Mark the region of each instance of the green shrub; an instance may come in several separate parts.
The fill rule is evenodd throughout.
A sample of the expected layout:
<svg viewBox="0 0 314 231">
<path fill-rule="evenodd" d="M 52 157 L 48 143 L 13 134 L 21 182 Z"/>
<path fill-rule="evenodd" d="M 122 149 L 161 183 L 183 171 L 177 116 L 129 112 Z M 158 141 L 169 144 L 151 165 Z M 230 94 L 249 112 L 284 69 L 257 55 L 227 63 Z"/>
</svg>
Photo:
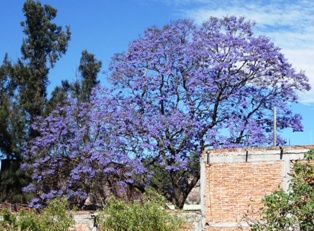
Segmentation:
<svg viewBox="0 0 314 231">
<path fill-rule="evenodd" d="M 14 214 L 10 212 L 6 209 L 0 210 L 0 217 L 2 216 L 2 220 L 0 219 L 0 230 L 13 231 L 64 231 L 72 225 L 74 221 L 71 215 L 67 213 L 67 201 L 64 199 L 53 199 L 49 204 L 43 211 L 43 212 L 39 214 L 34 210 L 29 210 L 21 209 L 18 213 Z"/>
<path fill-rule="evenodd" d="M 262 217 L 260 221 L 255 222 L 251 224 L 252 231 L 282 230 L 289 230 L 293 228 L 296 230 L 314 231 L 314 167 L 313 163 L 314 153 L 314 149 L 312 149 L 305 154 L 305 161 L 296 161 L 293 166 L 291 174 L 291 178 L 289 188 L 287 192 L 282 189 L 273 192 L 272 194 L 265 196 L 263 200 L 264 208 L 261 213 Z"/>
<path fill-rule="evenodd" d="M 141 199 L 133 202 L 128 203 L 122 200 L 118 200 L 112 197 L 107 200 L 104 210 L 99 214 L 98 219 L 99 226 L 101 231 L 178 231 L 183 224 L 183 220 L 177 215 L 169 212 L 165 209 L 165 201 L 159 196 L 155 194 L 150 193 L 149 195 L 145 194 Z"/>
</svg>

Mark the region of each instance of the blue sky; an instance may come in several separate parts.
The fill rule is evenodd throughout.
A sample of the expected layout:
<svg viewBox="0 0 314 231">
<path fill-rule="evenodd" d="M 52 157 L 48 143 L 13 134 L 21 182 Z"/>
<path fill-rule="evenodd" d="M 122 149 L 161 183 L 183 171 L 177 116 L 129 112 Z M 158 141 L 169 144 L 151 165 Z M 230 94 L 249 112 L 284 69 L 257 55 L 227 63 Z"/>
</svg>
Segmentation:
<svg viewBox="0 0 314 231">
<path fill-rule="evenodd" d="M 114 53 L 126 50 L 129 43 L 140 36 L 145 29 L 153 25 L 162 26 L 173 20 L 180 18 L 191 18 L 200 23 L 211 16 L 216 16 L 220 17 L 228 15 L 244 16 L 257 23 L 254 31 L 258 34 L 263 34 L 271 38 L 276 45 L 282 48 L 282 51 L 296 70 L 304 70 L 314 88 L 314 1 L 309 0 L 191 0 L 78 0 L 42 0 L 42 4 L 48 4 L 59 10 L 55 23 L 63 26 L 67 25 L 71 27 L 72 37 L 66 55 L 59 60 L 54 69 L 50 71 L 49 77 L 50 81 L 49 92 L 64 79 L 75 80 L 82 50 L 86 49 L 103 62 L 103 71 L 99 76 L 100 80 L 104 82 L 107 65 Z M 0 19 L 2 23 L 0 29 L 1 36 L 0 43 L 0 60 L 7 51 L 13 62 L 20 56 L 20 48 L 23 36 L 22 29 L 20 22 L 25 19 L 22 12 L 23 0 L 0 1 Z M 300 113 L 303 117 L 304 133 L 293 133 L 288 130 L 281 134 L 291 145 L 308 144 L 314 142 L 314 89 L 309 92 L 300 94 L 300 104 L 293 106 L 294 111 Z"/>
</svg>

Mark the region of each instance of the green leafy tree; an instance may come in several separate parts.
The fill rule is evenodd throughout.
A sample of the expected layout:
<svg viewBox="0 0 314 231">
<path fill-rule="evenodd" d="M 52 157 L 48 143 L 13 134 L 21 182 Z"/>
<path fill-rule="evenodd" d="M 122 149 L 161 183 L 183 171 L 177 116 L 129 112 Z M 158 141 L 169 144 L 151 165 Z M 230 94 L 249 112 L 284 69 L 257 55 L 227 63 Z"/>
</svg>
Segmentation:
<svg viewBox="0 0 314 231">
<path fill-rule="evenodd" d="M 99 84 L 99 80 L 97 80 L 97 76 L 102 66 L 102 62 L 96 59 L 94 54 L 89 53 L 88 51 L 84 50 L 82 53 L 78 70 L 79 70 L 79 79 L 72 83 L 70 83 L 66 80 L 61 82 L 61 86 L 58 86 L 53 90 L 51 98 L 47 103 L 45 113 L 47 116 L 52 110 L 56 108 L 57 104 L 64 104 L 66 99 L 69 97 L 74 97 L 79 99 L 79 101 L 88 102 L 93 88 L 98 84 Z"/>
<path fill-rule="evenodd" d="M 27 200 L 30 195 L 21 193 L 21 188 L 25 186 L 29 183 L 28 179 L 20 168 L 21 156 L 20 154 L 23 141 L 25 139 L 24 135 L 25 123 L 24 116 L 20 109 L 15 95 L 18 84 L 18 79 L 13 77 L 18 76 L 18 68 L 8 58 L 7 53 L 0 68 L 0 159 L 6 159 L 6 161 L 2 163 L 0 175 L 0 201 L 6 200 L 12 202 L 19 202 Z"/>
<path fill-rule="evenodd" d="M 94 54 L 89 53 L 87 50 L 83 50 L 82 55 L 80 60 L 80 64 L 78 69 L 79 71 L 79 76 L 78 80 L 71 84 L 71 90 L 72 96 L 78 98 L 80 102 L 87 102 L 89 101 L 92 90 L 99 82 L 97 79 L 97 76 L 101 68 L 102 64 L 102 62 L 96 59 Z"/>
<path fill-rule="evenodd" d="M 0 158 L 5 155 L 9 156 L 12 151 L 12 144 L 13 140 L 12 131 L 8 130 L 10 122 L 12 109 L 11 105 L 13 100 L 14 92 L 16 86 L 15 82 L 11 80 L 10 76 L 12 76 L 14 69 L 11 62 L 9 61 L 7 53 L 0 68 Z"/>
<path fill-rule="evenodd" d="M 70 92 L 71 94 L 72 85 L 66 80 L 65 80 L 61 82 L 61 86 L 56 86 L 54 90 L 52 91 L 51 96 L 51 97 L 47 102 L 45 109 L 45 116 L 47 116 L 55 109 L 58 104 L 62 105 L 61 106 L 66 104 L 66 99 L 68 99 Z"/>
<path fill-rule="evenodd" d="M 24 109 L 27 116 L 28 123 L 32 123 L 37 116 L 42 114 L 46 101 L 46 89 L 49 82 L 48 77 L 49 68 L 54 66 L 57 60 L 66 52 L 70 35 L 70 30 L 68 26 L 64 32 L 61 27 L 51 22 L 57 16 L 57 10 L 49 5 L 42 6 L 40 2 L 36 2 L 32 0 L 27 0 L 24 4 L 23 10 L 26 20 L 20 24 L 24 27 L 23 31 L 26 36 L 21 47 L 23 64 L 21 62 L 21 70 L 23 73 L 20 77 L 19 82 L 20 86 L 19 95 L 19 100 L 21 108 Z"/>
<path fill-rule="evenodd" d="M 51 21 L 57 16 L 57 10 L 48 5 L 41 5 L 40 1 L 27 0 L 23 6 L 23 12 L 26 19 L 21 23 L 25 36 L 21 48 L 22 57 L 13 65 L 6 55 L 3 63 L 0 68 L 0 86 L 1 90 L 0 111 L 0 120 L 1 124 L 0 129 L 0 149 L 1 155 L 15 163 L 11 166 L 7 168 L 11 172 L 1 173 L 0 192 L 10 192 L 11 179 L 18 178 L 11 175 L 17 173 L 23 160 L 22 156 L 24 144 L 38 135 L 35 131 L 31 129 L 31 125 L 37 116 L 43 115 L 46 102 L 49 69 L 53 67 L 57 61 L 66 51 L 70 37 L 70 31 L 68 26 L 64 32 L 62 28 Z M 16 182 L 14 190 L 15 194 L 20 193 L 23 186 Z"/>
<path fill-rule="evenodd" d="M 30 181 L 30 178 L 26 177 L 24 172 L 20 169 L 18 161 L 14 161 L 10 160 L 10 164 L 1 172 L 0 177 L 1 186 L 0 191 L 0 201 L 19 202 L 23 202 L 28 201 L 32 198 L 32 194 L 30 193 L 22 193 L 21 191 L 21 187 L 24 187 L 28 185 Z"/>
<path fill-rule="evenodd" d="M 81 91 L 81 97 L 83 101 L 89 101 L 91 93 L 93 87 L 100 83 L 97 79 L 97 76 L 102 66 L 102 62 L 96 59 L 94 55 L 95 54 L 88 53 L 88 51 L 84 50 L 83 52 L 82 50 L 82 55 L 80 61 L 79 70 L 82 78 Z"/>
<path fill-rule="evenodd" d="M 252 230 L 258 231 L 265 230 L 288 230 L 289 228 L 296 227 L 300 230 L 309 231 L 314 230 L 314 167 L 313 163 L 314 153 L 314 149 L 312 149 L 306 153 L 305 157 L 306 161 L 296 161 L 293 166 L 289 188 L 287 192 L 282 189 L 280 189 L 267 196 L 263 199 L 264 207 L 262 211 L 262 217 L 261 221 L 256 222 L 251 225 Z"/>
</svg>

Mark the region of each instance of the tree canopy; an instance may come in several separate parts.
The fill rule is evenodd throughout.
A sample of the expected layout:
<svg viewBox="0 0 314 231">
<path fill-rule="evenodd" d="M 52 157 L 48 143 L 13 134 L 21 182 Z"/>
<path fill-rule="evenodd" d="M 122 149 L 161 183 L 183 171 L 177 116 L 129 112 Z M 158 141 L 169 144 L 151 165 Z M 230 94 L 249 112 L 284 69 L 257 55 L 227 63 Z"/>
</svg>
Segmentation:
<svg viewBox="0 0 314 231">
<path fill-rule="evenodd" d="M 32 175 L 33 182 L 23 189 L 26 192 L 32 192 L 35 196 L 31 203 L 31 206 L 39 207 L 55 197 L 67 196 L 73 204 L 82 207 L 88 195 L 96 195 L 97 193 L 104 197 L 112 195 L 119 196 L 126 191 L 123 189 L 136 183 L 142 183 L 141 176 L 146 170 L 138 159 L 123 150 L 126 144 L 123 135 L 126 130 L 123 125 L 123 120 L 120 121 L 121 125 L 111 123 L 112 118 L 119 120 L 121 110 L 118 107 L 118 101 L 111 91 L 100 88 L 95 89 L 98 96 L 93 95 L 91 102 L 82 102 L 76 98 L 69 98 L 65 105 L 59 106 L 54 110 L 45 118 L 38 118 L 37 123 L 33 124 L 33 129 L 42 134 L 31 141 L 23 166 L 26 171 Z M 109 186 L 109 193 L 104 191 L 104 186 Z"/>
<path fill-rule="evenodd" d="M 44 5 L 42 6 L 40 2 L 36 2 L 32 0 L 28 0 L 24 3 L 23 12 L 26 18 L 26 20 L 20 24 L 24 27 L 23 31 L 26 37 L 23 41 L 21 49 L 23 62 L 20 62 L 21 68 L 23 72 L 19 77 L 19 101 L 26 114 L 26 118 L 32 123 L 37 115 L 42 115 L 46 101 L 46 90 L 48 82 L 48 78 L 49 66 L 53 67 L 57 60 L 66 52 L 71 33 L 69 27 L 66 27 L 66 31 L 63 31 L 61 26 L 56 25 L 52 21 L 56 16 L 57 10 L 49 5 Z"/>
<path fill-rule="evenodd" d="M 305 91 L 310 89 L 307 77 L 301 72 L 296 72 L 278 48 L 266 36 L 255 36 L 252 30 L 254 24 L 244 19 L 231 16 L 220 19 L 213 17 L 199 25 L 190 20 L 176 20 L 161 28 L 155 27 L 148 28 L 141 37 L 130 43 L 127 51 L 114 56 L 110 65 L 110 77 L 111 89 L 95 88 L 88 104 L 69 103 L 66 108 L 61 106 L 41 123 L 36 123 L 35 129 L 42 135 L 34 140 L 28 151 L 29 158 L 28 166 L 33 172 L 32 177 L 37 186 L 31 185 L 28 189 L 45 195 L 52 192 L 58 193 L 53 183 L 47 191 L 43 190 L 46 176 L 53 177 L 64 162 L 54 161 L 61 157 L 74 167 L 67 168 L 67 185 L 77 184 L 76 192 L 88 193 L 85 187 L 97 171 L 103 173 L 115 173 L 123 177 L 121 181 L 122 185 L 140 185 L 149 183 L 177 207 L 182 208 L 186 198 L 199 179 L 200 173 L 198 161 L 204 150 L 212 148 L 266 145 L 272 141 L 272 107 L 278 107 L 277 126 L 279 130 L 291 128 L 295 131 L 302 131 L 301 116 L 292 112 L 290 105 L 297 102 L 297 91 Z M 125 165 L 127 170 L 122 174 L 119 167 L 112 169 L 112 164 L 118 166 Z M 285 142 L 279 136 L 277 146 Z M 52 160 L 49 170 L 45 167 Z M 78 109 L 67 108 L 76 105 Z M 95 160 L 98 166 L 94 169 Z M 45 177 L 40 176 L 44 172 Z M 78 180 L 85 178 L 89 180 Z"/>
<path fill-rule="evenodd" d="M 255 36 L 252 30 L 254 24 L 242 18 L 226 17 L 221 19 L 213 17 L 199 26 L 191 20 L 177 20 L 161 28 L 153 27 L 146 30 L 143 36 L 132 42 L 126 52 L 115 55 L 110 66 L 112 87 L 123 92 L 126 105 L 125 118 L 130 144 L 135 136 L 144 149 L 139 155 L 145 157 L 148 165 L 154 164 L 157 171 L 162 171 L 162 179 L 168 179 L 167 184 L 162 183 L 158 190 L 176 205 L 182 208 L 184 200 L 199 178 L 199 168 L 194 163 L 205 149 L 225 147 L 252 146 L 269 144 L 272 139 L 272 108 L 278 107 L 277 124 L 279 130 L 291 128 L 295 131 L 301 131 L 300 115 L 292 113 L 290 104 L 297 102 L 297 91 L 309 90 L 308 78 L 303 74 L 295 71 L 277 47 L 266 36 Z M 278 137 L 278 144 L 283 144 L 283 140 Z"/>
<path fill-rule="evenodd" d="M 99 84 L 99 80 L 97 80 L 97 76 L 102 66 L 102 62 L 96 59 L 95 55 L 90 53 L 86 50 L 83 49 L 78 70 L 79 70 L 79 75 L 76 81 L 72 83 L 66 80 L 61 81 L 61 86 L 57 86 L 52 93 L 52 97 L 48 101 L 46 105 L 45 111 L 45 115 L 48 115 L 51 111 L 55 109 L 58 104 L 63 104 L 70 97 L 76 98 L 83 102 L 89 102 L 91 94 L 94 87 Z"/>
<path fill-rule="evenodd" d="M 64 32 L 61 26 L 58 26 L 51 21 L 56 17 L 57 10 L 48 5 L 42 6 L 40 2 L 36 2 L 31 0 L 27 0 L 23 6 L 23 10 L 26 20 L 21 23 L 25 36 L 21 47 L 22 57 L 14 64 L 9 60 L 7 53 L 1 68 L 1 91 L 4 95 L 3 99 L 9 99 L 0 103 L 2 107 L 6 106 L 5 110 L 9 113 L 4 124 L 8 124 L 0 132 L 5 138 L 4 140 L 8 139 L 7 133 L 13 135 L 14 132 L 20 134 L 16 135 L 19 139 L 15 141 L 11 139 L 10 149 L 1 145 L 0 150 L 8 156 L 17 159 L 21 158 L 22 148 L 22 143 L 34 136 L 30 128 L 31 124 L 37 116 L 42 115 L 46 101 L 46 90 L 48 82 L 48 78 L 49 66 L 53 67 L 56 62 L 66 51 L 70 37 L 70 32 L 68 26 Z"/>
<path fill-rule="evenodd" d="M 3 196 L 12 201 L 12 197 L 21 192 L 21 185 L 17 179 L 29 179 L 20 172 L 20 164 L 23 160 L 24 148 L 25 144 L 39 134 L 31 129 L 31 124 L 35 121 L 36 117 L 42 115 L 46 105 L 47 97 L 46 89 L 49 82 L 48 77 L 49 69 L 53 67 L 57 60 L 66 52 L 71 33 L 68 26 L 64 32 L 63 28 L 52 22 L 55 18 L 57 14 L 57 10 L 48 5 L 42 5 L 39 1 L 27 0 L 23 5 L 23 13 L 25 17 L 25 21 L 21 22 L 25 36 L 22 43 L 21 49 L 22 57 L 15 62 L 10 61 L 7 54 L 0 68 L 0 124 L 1 122 L 0 131 L 0 155 L 15 162 L 10 168 L 6 168 L 11 172 L 2 173 L 0 188 Z"/>
</svg>

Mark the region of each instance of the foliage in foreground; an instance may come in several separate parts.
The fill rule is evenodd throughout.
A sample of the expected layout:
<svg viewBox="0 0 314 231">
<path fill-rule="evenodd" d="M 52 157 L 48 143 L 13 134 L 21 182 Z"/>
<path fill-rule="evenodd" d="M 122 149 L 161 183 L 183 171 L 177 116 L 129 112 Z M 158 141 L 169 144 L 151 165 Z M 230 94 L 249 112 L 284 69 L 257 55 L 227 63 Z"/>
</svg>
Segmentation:
<svg viewBox="0 0 314 231">
<path fill-rule="evenodd" d="M 145 194 L 144 197 L 131 203 L 127 203 L 122 200 L 117 200 L 112 197 L 108 199 L 105 209 L 99 214 L 100 229 L 104 231 L 178 231 L 183 224 L 183 220 L 175 214 L 171 214 L 164 208 L 165 202 L 160 196 L 152 195 L 154 196 Z"/>
<path fill-rule="evenodd" d="M 292 227 L 298 227 L 298 230 L 304 230 L 309 231 L 314 230 L 314 166 L 312 161 L 314 156 L 314 149 L 312 149 L 306 153 L 305 157 L 306 161 L 304 162 L 296 161 L 293 166 L 290 184 L 288 192 L 285 192 L 282 188 L 265 197 L 263 201 L 265 207 L 262 211 L 262 221 L 259 221 L 251 225 L 252 231 L 277 230 L 288 230 Z"/>
<path fill-rule="evenodd" d="M 0 220 L 0 230 L 15 231 L 63 231 L 70 227 L 74 222 L 73 217 L 67 212 L 67 208 L 68 202 L 64 199 L 55 199 L 50 201 L 49 205 L 44 209 L 42 213 L 38 214 L 35 210 L 26 211 L 25 209 L 21 210 L 16 214 L 11 213 L 10 211 L 6 209 L 0 210 L 0 217 L 3 217 L 3 220 Z"/>
</svg>

